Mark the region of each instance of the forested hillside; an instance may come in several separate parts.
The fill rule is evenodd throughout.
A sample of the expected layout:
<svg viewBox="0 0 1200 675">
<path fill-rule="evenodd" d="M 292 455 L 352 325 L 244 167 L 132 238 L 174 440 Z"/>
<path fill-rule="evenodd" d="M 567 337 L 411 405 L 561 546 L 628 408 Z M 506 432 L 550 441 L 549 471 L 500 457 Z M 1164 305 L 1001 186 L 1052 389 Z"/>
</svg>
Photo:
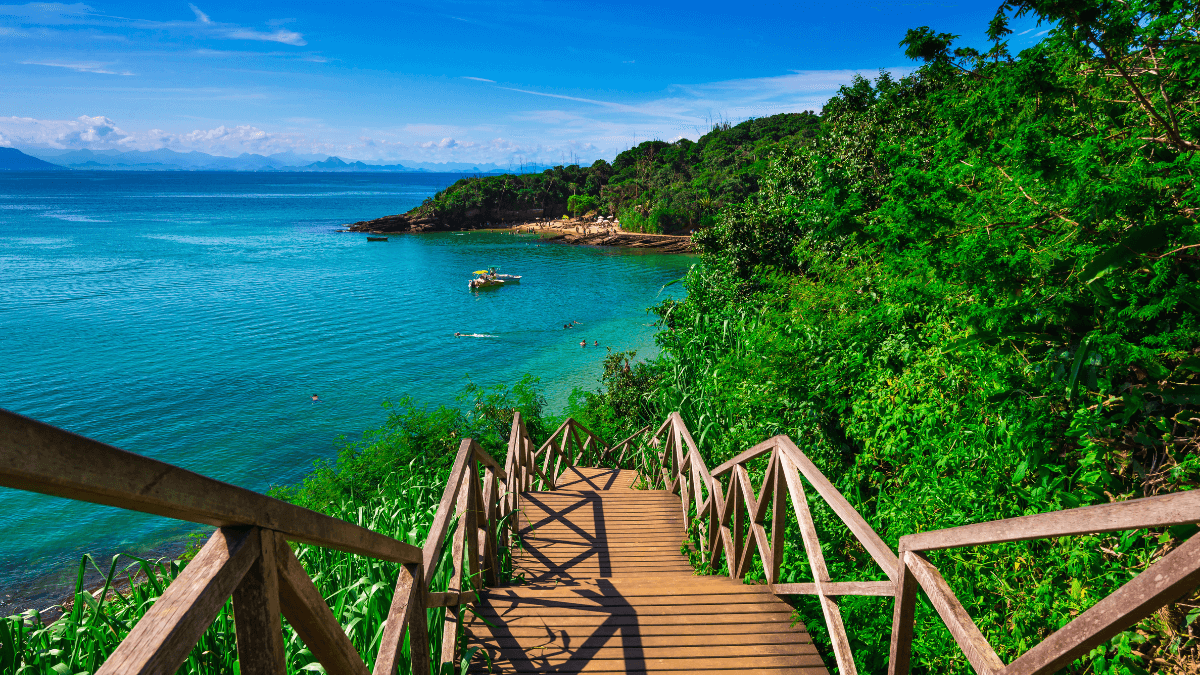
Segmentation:
<svg viewBox="0 0 1200 675">
<path fill-rule="evenodd" d="M 1197 225 L 1200 124 L 1200 21 L 1195 4 L 1180 2 L 1049 2 L 1026 0 L 1005 5 L 988 28 L 991 44 L 974 49 L 928 27 L 910 31 L 902 44 L 923 66 L 908 78 L 856 79 L 826 105 L 817 134 L 776 149 L 746 201 L 724 207 L 714 225 L 695 235 L 704 257 L 686 278 L 687 300 L 662 304 L 661 359 L 628 370 L 611 361 L 604 392 L 576 398 L 574 414 L 614 437 L 679 409 L 713 466 L 775 433 L 795 438 L 893 546 L 902 534 L 1195 488 L 1200 477 L 1200 230 Z M 1197 531 L 1190 527 L 953 550 L 930 555 L 1002 658 L 1009 662 Z M 1072 665 L 1071 672 L 1196 672 L 1200 595 L 1194 592 Z M 841 604 L 861 668 L 885 673 L 892 611 L 889 599 L 845 598 Z M 927 602 L 919 606 L 914 666 L 920 672 L 970 672 L 970 667 Z M 882 579 L 863 550 L 827 509 L 818 521 L 834 579 Z M 1007 50 L 1008 16 L 1032 12 L 1053 29 L 1041 44 L 1015 55 Z M 796 532 L 792 532 L 785 581 L 810 580 Z M 798 606 L 810 630 L 824 624 L 815 602 Z"/>
<path fill-rule="evenodd" d="M 649 232 L 673 232 L 711 224 L 720 207 L 740 202 L 758 189 L 759 178 L 772 151 L 799 144 L 815 136 L 820 118 L 812 113 L 788 113 L 744 122 L 735 126 L 721 124 L 695 142 L 684 138 L 675 142 L 647 141 L 618 155 L 612 164 L 600 159 L 589 167 L 559 166 L 542 173 L 465 178 L 442 191 L 409 214 L 410 218 L 429 218 L 461 226 L 516 217 L 508 216 L 540 208 L 546 217 L 595 212 L 619 217 L 626 229 Z"/>
</svg>

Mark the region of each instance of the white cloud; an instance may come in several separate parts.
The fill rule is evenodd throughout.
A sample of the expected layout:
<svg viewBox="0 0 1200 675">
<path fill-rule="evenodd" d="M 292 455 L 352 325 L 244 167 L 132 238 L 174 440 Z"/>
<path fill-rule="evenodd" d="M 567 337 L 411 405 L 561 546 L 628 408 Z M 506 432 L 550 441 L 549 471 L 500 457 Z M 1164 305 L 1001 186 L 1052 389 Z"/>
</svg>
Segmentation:
<svg viewBox="0 0 1200 675">
<path fill-rule="evenodd" d="M 279 29 L 270 33 L 243 28 L 233 28 L 223 31 L 222 36 L 230 39 L 251 40 L 276 42 L 296 46 L 304 46 L 308 44 L 300 33 L 283 29 Z"/>
<path fill-rule="evenodd" d="M 61 25 L 84 25 L 117 29 L 130 27 L 169 33 L 188 33 L 202 37 L 233 40 L 265 41 L 303 47 L 307 43 L 301 33 L 279 27 L 279 22 L 267 21 L 275 30 L 264 31 L 235 24 L 214 21 L 211 16 L 191 2 L 187 5 L 194 14 L 195 21 L 163 21 L 118 17 L 99 13 L 86 4 L 38 3 L 29 3 L 24 5 L 0 5 L 0 16 L 17 16 L 17 22 L 32 26 Z"/>
<path fill-rule="evenodd" d="M 543 92 L 527 88 L 496 87 L 518 93 L 506 111 L 475 124 L 456 124 L 453 117 L 443 123 L 416 121 L 379 129 L 349 129 L 330 120 L 286 119 L 282 129 L 267 130 L 252 124 L 211 124 L 201 128 L 124 130 L 107 117 L 82 117 L 72 120 L 37 120 L 29 118 L 0 118 L 0 135 L 11 144 L 37 147 L 198 151 L 225 156 L 287 152 L 334 155 L 345 158 L 392 163 L 401 160 L 513 163 L 528 162 L 558 162 L 573 155 L 586 163 L 650 139 L 696 138 L 708 131 L 713 120 L 726 119 L 734 122 L 784 112 L 820 110 L 840 85 L 849 84 L 855 76 L 875 77 L 876 71 L 802 71 L 776 76 L 674 86 L 647 100 L 611 101 L 585 95 Z M 104 70 L 106 65 L 62 61 L 56 67 L 83 66 Z M 544 109 L 519 107 L 533 101 L 554 101 Z M 890 69 L 895 78 L 909 69 Z"/>
<path fill-rule="evenodd" d="M 210 17 L 205 13 L 199 9 L 196 5 L 189 3 L 189 7 L 194 13 L 196 17 L 197 21 L 207 24 L 212 23 Z"/>
<path fill-rule="evenodd" d="M 463 79 L 489 83 L 495 83 L 495 80 L 488 79 L 479 77 L 467 76 L 463 76 Z"/>
<path fill-rule="evenodd" d="M 28 60 L 20 62 L 23 65 L 32 65 L 61 68 L 72 70 L 79 72 L 112 75 L 132 76 L 134 73 L 127 71 L 116 71 L 108 69 L 113 63 L 89 62 L 77 62 L 37 61 Z"/>
<path fill-rule="evenodd" d="M 134 149 L 132 137 L 108 118 L 103 116 L 92 117 L 82 116 L 74 120 L 42 120 L 14 117 L 0 118 L 0 131 L 10 144 L 69 149 Z"/>
</svg>

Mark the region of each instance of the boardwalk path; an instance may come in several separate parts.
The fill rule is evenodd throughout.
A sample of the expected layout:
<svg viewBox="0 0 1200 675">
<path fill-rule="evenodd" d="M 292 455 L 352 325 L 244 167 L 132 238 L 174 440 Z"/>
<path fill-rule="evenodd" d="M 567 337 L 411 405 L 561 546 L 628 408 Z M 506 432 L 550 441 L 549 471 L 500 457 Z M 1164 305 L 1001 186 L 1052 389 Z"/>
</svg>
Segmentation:
<svg viewBox="0 0 1200 675">
<path fill-rule="evenodd" d="M 515 554 L 514 568 L 525 575 L 526 585 L 487 589 L 475 617 L 467 620 L 468 648 L 481 647 L 472 672 L 523 673 L 628 673 L 663 672 L 828 674 L 803 625 L 791 626 L 791 609 L 764 586 L 753 586 L 725 577 L 697 577 L 680 549 L 684 536 L 679 497 L 666 491 L 631 490 L 634 471 L 576 467 L 562 474 L 555 492 L 530 492 L 521 494 L 521 528 L 523 549 Z M 488 654 L 493 667 L 487 671 L 483 654 Z"/>
</svg>

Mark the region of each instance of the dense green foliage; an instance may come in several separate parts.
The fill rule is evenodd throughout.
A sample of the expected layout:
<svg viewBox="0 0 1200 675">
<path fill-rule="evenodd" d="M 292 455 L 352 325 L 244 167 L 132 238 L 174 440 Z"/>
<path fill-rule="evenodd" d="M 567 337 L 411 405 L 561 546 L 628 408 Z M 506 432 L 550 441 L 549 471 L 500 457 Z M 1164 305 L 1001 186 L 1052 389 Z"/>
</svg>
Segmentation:
<svg viewBox="0 0 1200 675">
<path fill-rule="evenodd" d="M 1031 2 L 1005 6 L 988 30 L 995 42 L 986 50 L 953 47 L 955 37 L 924 28 L 911 31 L 902 45 L 926 64 L 908 78 L 856 79 L 825 106 L 819 135 L 772 157 L 755 193 L 696 236 L 704 261 L 687 276 L 688 298 L 659 308 L 664 325 L 656 380 L 642 390 L 649 411 L 616 425 L 626 431 L 680 409 L 713 466 L 776 432 L 791 434 L 893 547 L 902 534 L 1194 488 L 1200 478 L 1200 283 L 1200 231 L 1197 227 L 1200 55 L 1196 6 L 1180 2 Z M 1004 660 L 1010 661 L 1197 531 L 1186 527 L 953 550 L 930 555 Z M 1194 592 L 1077 662 L 1071 670 L 1124 673 L 1196 667 L 1200 600 Z M 843 598 L 841 605 L 861 669 L 884 672 L 892 606 L 880 598 Z M 918 607 L 914 668 L 921 672 L 970 671 L 965 659 L 929 605 Z M 816 514 L 834 579 L 879 579 L 883 576 L 849 533 L 823 505 Z M 1043 42 L 1015 57 L 1006 52 L 1006 14 L 1034 12 L 1055 27 Z M 785 581 L 810 580 L 797 532 L 789 532 Z M 815 633 L 824 625 L 817 605 L 799 601 L 799 614 Z M 585 422 L 611 412 L 575 410 Z"/>
<path fill-rule="evenodd" d="M 820 119 L 811 113 L 790 113 L 746 121 L 737 125 L 718 125 L 695 142 L 685 138 L 675 142 L 647 141 L 618 155 L 612 164 L 599 159 L 589 167 L 561 166 L 536 174 L 492 176 L 462 179 L 419 206 L 414 215 L 431 216 L 460 226 L 522 218 L 530 209 L 542 209 L 545 217 L 554 218 L 567 213 L 581 215 L 592 210 L 619 217 L 624 228 L 638 231 L 667 232 L 709 225 L 722 205 L 740 202 L 754 192 L 772 151 L 796 145 L 815 135 Z"/>
</svg>

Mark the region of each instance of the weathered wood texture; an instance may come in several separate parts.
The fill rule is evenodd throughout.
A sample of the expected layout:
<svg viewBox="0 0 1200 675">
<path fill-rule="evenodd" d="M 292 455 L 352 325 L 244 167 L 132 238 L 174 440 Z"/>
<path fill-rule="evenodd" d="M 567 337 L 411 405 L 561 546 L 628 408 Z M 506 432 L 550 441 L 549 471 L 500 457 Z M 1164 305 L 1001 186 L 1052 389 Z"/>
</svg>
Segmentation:
<svg viewBox="0 0 1200 675">
<path fill-rule="evenodd" d="M 615 446 L 569 418 L 536 450 L 519 414 L 514 416 L 504 468 L 471 439 L 463 439 L 423 549 L 350 524 L 0 410 L 0 485 L 219 526 L 201 552 L 171 584 L 98 672 L 163 673 L 175 671 L 226 600 L 233 600 L 241 672 L 254 675 L 285 673 L 281 612 L 329 674 L 367 675 L 364 662 L 290 548 L 289 539 L 403 563 L 377 658 L 374 675 L 396 674 L 407 636 L 413 674 L 457 668 L 461 616 L 469 646 L 479 647 L 471 666 L 474 672 L 585 672 L 826 673 L 826 668 L 802 625 L 791 625 L 792 610 L 778 595 L 816 595 L 842 675 L 855 675 L 855 665 L 838 604 L 839 595 L 895 596 L 889 675 L 908 673 L 917 593 L 923 590 L 978 674 L 1049 675 L 1200 584 L 1200 534 L 1192 538 L 1006 667 L 924 551 L 1050 537 L 1200 523 L 1200 490 L 902 536 L 899 557 L 789 437 L 776 435 L 709 471 L 681 416 L 673 412 L 653 434 L 646 426 Z M 810 488 L 835 513 L 878 564 L 888 581 L 831 580 L 808 501 Z M 813 582 L 780 583 L 788 518 L 795 516 Z M 438 662 L 432 662 L 425 608 L 446 608 Z M 682 551 L 688 531 L 696 535 L 693 555 L 730 575 L 697 577 Z M 495 589 L 502 553 L 509 550 L 521 585 Z M 429 592 L 435 569 L 450 556 L 451 580 L 447 591 Z M 767 577 L 766 585 L 742 584 L 757 558 Z"/>
<path fill-rule="evenodd" d="M 175 673 L 260 554 L 261 538 L 256 528 L 223 528 L 215 533 L 191 562 L 179 575 L 99 669 L 96 675 Z"/>
<path fill-rule="evenodd" d="M 513 558 L 517 573 L 524 573 L 527 584 L 486 590 L 466 626 L 468 647 L 481 647 L 471 664 L 472 672 L 519 673 L 642 673 L 663 672 L 828 673 L 803 625 L 791 625 L 791 608 L 776 597 L 768 586 L 751 586 L 726 577 L 695 576 L 687 559 L 679 551 L 685 536 L 678 496 L 662 490 L 632 490 L 635 472 L 574 466 L 563 472 L 552 492 L 529 492 L 521 495 L 520 540 L 523 546 Z"/>
<path fill-rule="evenodd" d="M 290 539 L 397 562 L 420 562 L 420 549 L 355 525 L 115 447 L 0 409 L 0 485 L 216 526 L 256 526 L 284 533 Z"/>
</svg>

